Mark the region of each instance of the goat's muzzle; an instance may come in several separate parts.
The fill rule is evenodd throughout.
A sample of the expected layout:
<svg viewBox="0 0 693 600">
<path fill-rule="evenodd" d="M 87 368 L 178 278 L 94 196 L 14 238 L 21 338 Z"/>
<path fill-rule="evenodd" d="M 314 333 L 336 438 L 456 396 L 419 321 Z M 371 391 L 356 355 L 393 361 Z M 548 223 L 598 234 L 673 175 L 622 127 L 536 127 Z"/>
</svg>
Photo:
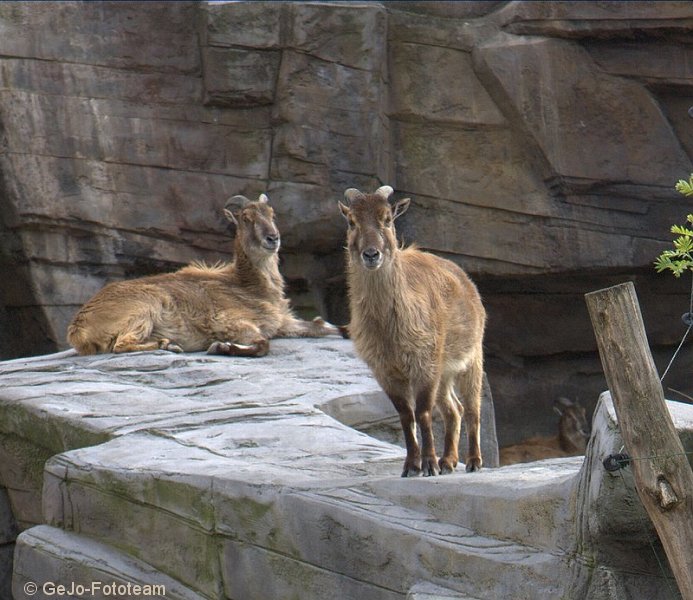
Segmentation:
<svg viewBox="0 0 693 600">
<path fill-rule="evenodd" d="M 361 254 L 361 259 L 364 267 L 369 270 L 375 270 L 379 268 L 382 264 L 383 260 L 383 255 L 380 251 L 373 247 L 371 247 L 364 250 Z"/>
<path fill-rule="evenodd" d="M 280 244 L 280 236 L 277 232 L 276 234 L 268 234 L 264 236 L 261 243 L 264 248 L 269 251 L 275 252 L 279 250 Z"/>
</svg>

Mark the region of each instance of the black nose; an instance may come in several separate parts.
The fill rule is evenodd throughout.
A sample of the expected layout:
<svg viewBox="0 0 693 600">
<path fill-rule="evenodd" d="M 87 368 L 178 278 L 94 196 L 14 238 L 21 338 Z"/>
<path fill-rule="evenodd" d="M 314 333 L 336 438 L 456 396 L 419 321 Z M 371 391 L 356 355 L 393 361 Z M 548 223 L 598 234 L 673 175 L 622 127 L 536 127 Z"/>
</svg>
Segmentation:
<svg viewBox="0 0 693 600">
<path fill-rule="evenodd" d="M 270 246 L 274 246 L 278 244 L 279 240 L 279 235 L 277 234 L 269 234 L 265 236 L 265 238 L 266 243 Z"/>
<path fill-rule="evenodd" d="M 380 251 L 374 248 L 368 248 L 362 252 L 363 258 L 368 262 L 374 262 L 378 260 L 380 256 Z"/>
</svg>

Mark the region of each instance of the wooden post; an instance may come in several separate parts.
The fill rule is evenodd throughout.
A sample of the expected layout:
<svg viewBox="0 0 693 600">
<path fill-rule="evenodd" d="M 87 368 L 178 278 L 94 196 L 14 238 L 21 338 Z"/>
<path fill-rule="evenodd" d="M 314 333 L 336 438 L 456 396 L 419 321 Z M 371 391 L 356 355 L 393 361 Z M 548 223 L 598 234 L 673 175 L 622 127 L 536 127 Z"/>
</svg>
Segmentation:
<svg viewBox="0 0 693 600">
<path fill-rule="evenodd" d="M 637 492 L 658 533 L 684 600 L 693 600 L 693 474 L 666 405 L 661 383 L 650 351 L 633 283 L 628 283 L 586 294 L 586 300 L 598 344 L 601 360 L 616 412 L 626 451 L 634 459 L 631 463 Z"/>
</svg>

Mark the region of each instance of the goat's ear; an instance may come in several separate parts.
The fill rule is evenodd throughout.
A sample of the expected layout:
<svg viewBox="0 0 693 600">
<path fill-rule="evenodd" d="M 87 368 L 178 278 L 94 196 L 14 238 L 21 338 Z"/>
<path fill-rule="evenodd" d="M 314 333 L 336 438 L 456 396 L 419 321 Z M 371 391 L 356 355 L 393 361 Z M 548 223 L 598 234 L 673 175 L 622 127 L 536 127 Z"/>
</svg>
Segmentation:
<svg viewBox="0 0 693 600">
<path fill-rule="evenodd" d="M 269 201 L 269 199 L 267 195 L 263 193 L 261 195 L 260 193 L 259 200 L 257 200 L 261 203 L 268 203 Z"/>
<path fill-rule="evenodd" d="M 249 200 L 244 196 L 240 195 L 236 195 L 228 199 L 225 204 L 224 213 L 228 220 L 238 226 L 238 221 L 236 215 L 245 205 L 249 203 Z"/>
<path fill-rule="evenodd" d="M 349 221 L 351 210 L 344 204 L 340 201 L 338 203 L 341 213 L 346 220 Z"/>
<path fill-rule="evenodd" d="M 234 225 L 238 226 L 238 221 L 236 217 L 230 209 L 226 208 L 224 208 L 224 214 L 228 220 L 234 224 Z"/>
<path fill-rule="evenodd" d="M 409 207 L 411 199 L 409 198 L 404 198 L 395 203 L 393 207 L 393 220 L 397 219 L 400 216 L 406 212 Z"/>
</svg>

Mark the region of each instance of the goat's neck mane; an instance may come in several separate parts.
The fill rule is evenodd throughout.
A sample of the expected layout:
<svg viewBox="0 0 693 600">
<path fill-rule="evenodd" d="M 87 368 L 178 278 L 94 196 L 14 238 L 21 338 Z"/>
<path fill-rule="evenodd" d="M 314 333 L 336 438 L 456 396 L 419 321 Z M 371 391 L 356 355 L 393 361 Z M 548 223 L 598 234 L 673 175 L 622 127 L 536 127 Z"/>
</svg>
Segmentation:
<svg viewBox="0 0 693 600">
<path fill-rule="evenodd" d="M 349 274 L 351 302 L 356 303 L 364 311 L 373 313 L 390 311 L 401 293 L 401 274 L 398 263 L 400 259 L 400 252 L 398 249 L 393 255 L 389 263 L 374 271 L 369 271 L 349 260 Z"/>
<path fill-rule="evenodd" d="M 574 451 L 581 449 L 576 444 L 574 439 L 566 432 L 567 426 L 561 421 L 559 424 L 559 429 L 558 438 L 560 447 L 564 450 L 569 452 Z"/>
<path fill-rule="evenodd" d="M 238 242 L 235 246 L 235 257 L 232 264 L 233 274 L 237 281 L 248 287 L 258 286 L 266 292 L 280 296 L 284 296 L 284 281 L 279 271 L 278 262 L 278 256 L 276 253 L 270 254 L 258 261 L 252 261 Z"/>
</svg>

